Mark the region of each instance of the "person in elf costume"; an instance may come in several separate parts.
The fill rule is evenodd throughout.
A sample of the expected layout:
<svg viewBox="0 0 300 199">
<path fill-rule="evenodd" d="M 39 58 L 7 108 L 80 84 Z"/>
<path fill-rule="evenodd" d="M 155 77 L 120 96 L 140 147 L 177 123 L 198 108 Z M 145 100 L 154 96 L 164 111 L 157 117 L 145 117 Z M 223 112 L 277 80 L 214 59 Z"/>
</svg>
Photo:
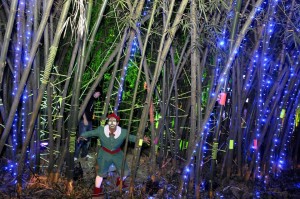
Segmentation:
<svg viewBox="0 0 300 199">
<path fill-rule="evenodd" d="M 120 119 L 121 118 L 114 113 L 107 115 L 108 120 L 108 124 L 104 126 L 100 126 L 94 130 L 85 132 L 78 139 L 78 141 L 82 139 L 86 139 L 90 137 L 96 136 L 100 139 L 101 145 L 98 152 L 97 162 L 99 167 L 95 181 L 95 186 L 93 196 L 98 196 L 103 195 L 103 190 L 101 186 L 103 178 L 109 170 L 110 165 L 114 164 L 119 174 L 121 173 L 122 159 L 123 161 L 124 154 L 120 147 L 126 138 L 127 130 L 122 128 L 118 126 Z M 124 173 L 124 177 L 122 180 L 124 181 L 129 174 L 129 170 L 127 162 L 125 162 Z M 137 137 L 133 135 L 129 135 L 129 141 L 135 142 L 136 138 Z M 143 138 L 143 142 L 150 144 L 150 138 L 146 136 Z M 116 186 L 120 185 L 120 178 L 117 178 Z"/>
</svg>

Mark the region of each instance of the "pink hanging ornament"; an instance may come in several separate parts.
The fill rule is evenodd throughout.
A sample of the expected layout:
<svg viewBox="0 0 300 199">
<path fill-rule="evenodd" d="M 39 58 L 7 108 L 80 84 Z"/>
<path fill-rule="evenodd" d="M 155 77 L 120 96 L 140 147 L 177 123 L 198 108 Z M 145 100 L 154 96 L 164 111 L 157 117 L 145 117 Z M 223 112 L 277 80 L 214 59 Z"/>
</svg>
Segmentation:
<svg viewBox="0 0 300 199">
<path fill-rule="evenodd" d="M 227 94 L 223 92 L 224 93 L 220 93 L 218 96 L 218 101 L 220 105 L 224 106 L 226 102 L 226 98 Z"/>
<path fill-rule="evenodd" d="M 253 147 L 256 151 L 257 147 L 257 139 L 254 139 L 253 146 Z"/>
</svg>

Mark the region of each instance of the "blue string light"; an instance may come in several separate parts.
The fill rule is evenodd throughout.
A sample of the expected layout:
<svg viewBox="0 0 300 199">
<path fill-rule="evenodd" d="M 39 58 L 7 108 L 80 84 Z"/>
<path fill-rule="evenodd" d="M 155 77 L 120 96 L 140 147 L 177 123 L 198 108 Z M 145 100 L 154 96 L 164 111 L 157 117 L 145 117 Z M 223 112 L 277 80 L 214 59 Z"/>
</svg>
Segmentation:
<svg viewBox="0 0 300 199">
<path fill-rule="evenodd" d="M 290 141 L 290 136 L 294 131 L 292 123 L 295 121 L 294 114 L 296 113 L 292 113 L 288 118 L 288 122 L 286 122 L 286 114 L 276 118 L 277 120 L 277 126 L 276 130 L 274 134 L 271 150 L 270 168 L 269 173 L 272 173 L 278 176 L 281 170 L 284 168 L 285 164 L 286 147 L 287 143 L 285 143 Z M 300 57 L 300 52 L 296 50 L 296 52 L 292 58 L 292 62 L 296 64 L 296 66 L 290 66 L 289 78 L 285 86 L 285 91 L 279 106 L 279 111 L 284 111 L 282 110 L 288 111 L 287 108 L 293 103 L 298 104 L 299 92 L 296 98 L 294 94 L 298 92 L 298 87 L 300 83 L 298 79 L 294 85 L 290 82 L 296 79 L 294 68 L 297 68 L 297 64 L 299 66 L 298 57 Z M 284 136 L 283 132 L 283 128 L 285 129 L 289 129 L 288 134 L 287 141 L 285 142 L 282 136 Z M 279 146 L 284 146 L 284 149 L 279 148 Z M 285 123 L 288 127 L 283 127 Z M 289 88 L 292 86 L 295 88 L 293 89 Z M 297 98 L 296 103 L 293 101 Z"/>
<path fill-rule="evenodd" d="M 292 93 L 292 97 L 290 97 L 287 103 L 288 104 L 289 104 L 291 112 L 289 115 L 288 120 L 286 124 L 287 125 L 286 129 L 288 129 L 288 133 L 283 134 L 283 136 L 281 140 L 281 146 L 278 156 L 279 154 L 279 157 L 277 163 L 277 167 L 280 169 L 279 172 L 283 169 L 284 169 L 286 156 L 286 155 L 288 151 L 287 145 L 288 146 L 291 139 L 292 134 L 294 131 L 294 127 L 295 119 L 296 109 L 293 108 L 293 106 L 297 106 L 299 102 L 300 92 L 298 89 L 299 81 L 297 81 L 297 82 Z M 297 96 L 295 96 L 295 93 L 297 93 Z M 298 99 L 295 101 L 294 103 L 294 99 Z"/>
<path fill-rule="evenodd" d="M 26 66 L 29 59 L 29 55 L 30 45 L 32 37 L 31 30 L 33 22 L 33 12 L 34 4 L 33 0 L 20 0 L 18 6 L 16 21 L 15 25 L 16 29 L 16 39 L 14 53 L 14 58 L 13 87 L 12 96 L 14 97 L 18 88 L 19 83 L 22 73 Z M 16 111 L 13 122 L 12 127 L 12 150 L 13 154 L 12 161 L 4 169 L 8 171 L 15 177 L 17 176 L 17 162 L 15 154 L 17 153 L 19 143 L 24 142 L 26 135 L 26 122 L 28 118 L 27 113 L 26 103 L 28 98 L 28 90 L 26 86 L 22 94 L 21 103 L 21 109 Z M 19 128 L 19 121 L 21 121 L 21 125 Z M 17 183 L 14 180 L 13 183 Z M 29 164 L 28 160 L 26 163 Z"/>
<path fill-rule="evenodd" d="M 25 35 L 24 41 L 23 52 L 23 69 L 24 71 L 26 67 L 29 59 L 32 37 L 33 15 L 33 11 L 35 3 L 34 0 L 27 0 L 26 3 L 26 7 L 25 12 L 26 20 L 25 29 L 23 34 Z M 23 143 L 25 141 L 26 137 L 26 131 L 29 118 L 28 115 L 28 108 L 26 104 L 28 100 L 28 89 L 26 85 L 22 94 L 22 124 L 21 131 L 23 139 Z M 30 155 L 28 154 L 30 153 L 28 148 L 27 151 L 28 157 L 26 162 L 29 166 Z"/>
<path fill-rule="evenodd" d="M 18 88 L 20 77 L 22 70 L 22 55 L 23 33 L 23 22 L 24 16 L 25 4 L 24 0 L 20 0 L 18 6 L 16 21 L 16 33 L 17 37 L 16 39 L 14 55 L 15 59 L 14 63 L 14 67 L 13 78 L 14 76 L 13 85 L 13 89 L 12 96 L 14 97 Z M 20 112 L 16 111 L 13 122 L 12 127 L 12 160 L 9 164 L 5 169 L 9 172 L 15 177 L 17 174 L 17 162 L 15 154 L 17 153 L 19 138 L 18 140 L 19 135 L 18 130 L 18 123 L 19 113 Z"/>
<path fill-rule="evenodd" d="M 268 102 L 266 102 L 266 97 L 269 92 L 273 82 L 270 78 L 268 74 L 269 69 L 271 64 L 270 63 L 271 61 L 269 57 L 269 52 L 270 48 L 269 46 L 271 38 L 272 38 L 275 26 L 273 17 L 276 13 L 276 9 L 277 2 L 273 1 L 268 5 L 266 1 L 262 6 L 267 8 L 269 17 L 265 24 L 263 24 L 264 30 L 264 37 L 263 41 L 260 45 L 261 56 L 258 52 L 255 56 L 255 66 L 257 63 L 259 67 L 258 70 L 259 78 L 260 82 L 258 82 L 259 86 L 258 100 L 258 104 L 257 108 L 258 114 L 256 125 L 255 136 L 254 138 L 256 141 L 257 146 L 252 150 L 253 153 L 256 153 L 256 161 L 255 159 L 256 167 L 256 177 L 261 180 L 261 168 L 260 164 L 261 158 L 260 148 L 258 146 L 260 146 L 260 142 L 262 139 L 260 134 L 265 124 L 268 117 L 268 113 L 270 112 Z M 272 99 L 271 102 L 272 104 Z"/>
</svg>

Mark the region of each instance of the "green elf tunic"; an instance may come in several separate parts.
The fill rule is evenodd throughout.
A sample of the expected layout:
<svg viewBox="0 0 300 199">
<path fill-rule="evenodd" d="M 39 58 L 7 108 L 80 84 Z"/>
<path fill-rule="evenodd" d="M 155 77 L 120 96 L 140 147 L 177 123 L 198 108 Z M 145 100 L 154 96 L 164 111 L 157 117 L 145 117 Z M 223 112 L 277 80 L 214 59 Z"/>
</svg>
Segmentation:
<svg viewBox="0 0 300 199">
<path fill-rule="evenodd" d="M 124 155 L 124 154 L 120 147 L 126 138 L 127 132 L 127 130 L 117 126 L 115 133 L 114 131 L 114 136 L 110 134 L 108 125 L 105 126 L 100 126 L 97 128 L 91 131 L 84 132 L 81 136 L 86 138 L 90 137 L 94 137 L 94 136 L 99 138 L 101 143 L 101 146 L 98 152 L 97 162 L 99 167 L 98 171 L 98 175 L 102 177 L 106 175 L 109 170 L 110 165 L 113 163 L 120 175 L 121 171 L 122 162 Z M 125 162 L 124 173 L 125 176 L 129 175 L 129 170 L 127 162 Z M 129 141 L 134 142 L 135 142 L 136 136 L 132 135 L 129 135 Z"/>
</svg>

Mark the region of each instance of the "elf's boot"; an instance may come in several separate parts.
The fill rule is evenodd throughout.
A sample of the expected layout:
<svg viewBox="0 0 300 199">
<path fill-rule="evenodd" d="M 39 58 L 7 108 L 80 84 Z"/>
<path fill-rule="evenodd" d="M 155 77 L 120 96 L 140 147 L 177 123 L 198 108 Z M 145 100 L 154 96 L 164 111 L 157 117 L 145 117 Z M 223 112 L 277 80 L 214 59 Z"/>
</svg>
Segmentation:
<svg viewBox="0 0 300 199">
<path fill-rule="evenodd" d="M 103 193 L 104 195 L 103 190 L 101 186 L 100 188 L 94 187 L 94 190 L 92 195 L 93 197 L 97 197 L 103 195 Z"/>
</svg>

